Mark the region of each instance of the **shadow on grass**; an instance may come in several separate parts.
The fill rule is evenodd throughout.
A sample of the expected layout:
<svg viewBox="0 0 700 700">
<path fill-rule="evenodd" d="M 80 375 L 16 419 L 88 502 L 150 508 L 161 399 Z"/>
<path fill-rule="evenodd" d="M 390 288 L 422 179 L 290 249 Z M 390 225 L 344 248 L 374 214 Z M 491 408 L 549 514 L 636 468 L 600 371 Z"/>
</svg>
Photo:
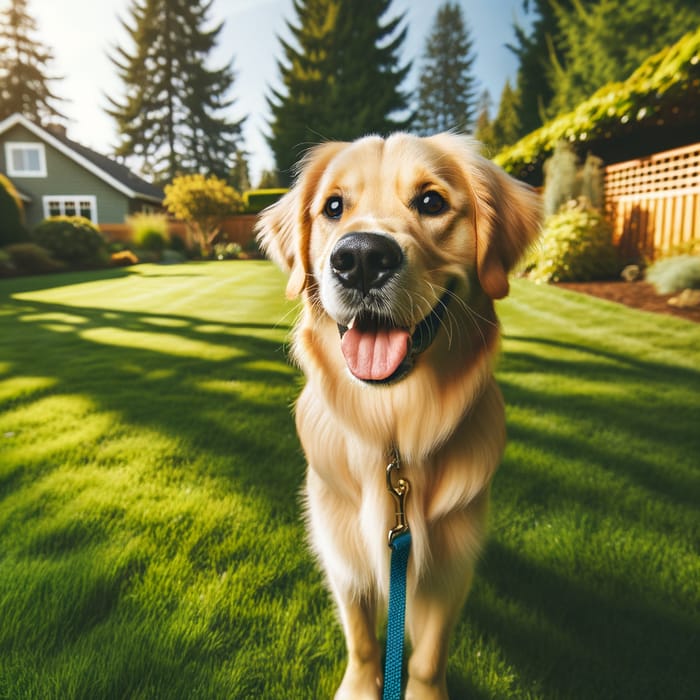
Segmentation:
<svg viewBox="0 0 700 700">
<path fill-rule="evenodd" d="M 698 624 L 680 610 L 675 610 L 663 600 L 653 604 L 640 599 L 631 590 L 628 595 L 612 596 L 581 581 L 559 575 L 550 568 L 538 566 L 514 550 L 494 541 L 490 545 L 479 569 L 479 575 L 490 587 L 488 596 L 478 584 L 468 605 L 469 615 L 465 623 L 475 626 L 485 636 L 494 638 L 511 663 L 517 667 L 524 685 L 541 686 L 544 697 L 571 698 L 692 698 L 697 691 L 700 675 L 697 664 Z M 515 602 L 515 607 L 497 604 L 499 600 Z"/>
<path fill-rule="evenodd" d="M 543 352 L 509 351 L 502 358 L 500 382 L 509 412 L 509 447 L 494 486 L 494 532 L 477 570 L 476 584 L 461 620 L 462 633 L 476 629 L 480 637 L 492 640 L 517 671 L 520 687 L 533 688 L 533 697 L 586 699 L 593 698 L 695 698 L 700 684 L 700 623 L 697 606 L 697 544 L 700 539 L 700 463 L 700 369 L 645 360 L 609 350 L 546 339 L 510 336 L 510 340 L 545 347 Z M 451 679 L 455 697 L 479 697 L 466 674 Z M 525 534 L 518 532 L 520 516 L 529 530 L 529 547 L 518 548 Z M 499 517 L 499 499 L 510 515 Z M 526 691 L 511 697 L 530 697 Z"/>
<path fill-rule="evenodd" d="M 22 300 L 5 302 L 5 328 L 22 327 L 14 343 L 11 337 L 0 342 L 0 362 L 9 364 L 8 376 L 44 376 L 52 379 L 50 387 L 13 399 L 12 408 L 41 398 L 42 394 L 79 394 L 89 397 L 100 411 L 114 412 L 135 429 L 153 429 L 176 438 L 184 447 L 179 453 L 165 456 L 167 468 L 189 470 L 195 462 L 205 470 L 203 455 L 217 456 L 216 465 L 230 464 L 228 474 L 209 474 L 229 478 L 241 489 L 251 489 L 274 506 L 277 516 L 289 521 L 299 515 L 295 493 L 303 473 L 303 461 L 296 443 L 289 406 L 299 389 L 298 375 L 288 365 L 283 333 L 290 328 L 282 324 L 221 322 L 186 315 L 144 313 Z M 11 488 L 12 475 L 6 475 L 1 493 Z M 198 348 L 214 351 L 211 357 L 196 355 Z M 280 425 L 287 427 L 284 435 L 276 435 Z M 135 346 L 140 342 L 146 337 L 147 348 Z M 290 474 L 295 487 L 289 493 Z M 186 351 L 180 354 L 179 340 Z"/>
</svg>

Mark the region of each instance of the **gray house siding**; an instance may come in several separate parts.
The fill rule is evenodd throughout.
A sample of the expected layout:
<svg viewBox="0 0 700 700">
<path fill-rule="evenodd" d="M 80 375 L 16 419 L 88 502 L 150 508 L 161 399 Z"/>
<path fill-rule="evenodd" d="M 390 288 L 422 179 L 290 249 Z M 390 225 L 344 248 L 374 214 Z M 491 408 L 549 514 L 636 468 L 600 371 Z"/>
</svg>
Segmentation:
<svg viewBox="0 0 700 700">
<path fill-rule="evenodd" d="M 2 137 L 2 148 L 0 148 L 0 171 L 7 172 L 4 143 L 10 142 L 42 143 L 45 150 L 47 177 L 10 177 L 16 187 L 31 197 L 31 204 L 25 204 L 25 214 L 28 227 L 32 228 L 45 218 L 43 196 L 62 197 L 83 197 L 92 196 L 96 198 L 96 223 L 123 223 L 130 212 L 128 197 L 114 189 L 49 144 L 42 141 L 19 123 L 9 129 Z"/>
</svg>

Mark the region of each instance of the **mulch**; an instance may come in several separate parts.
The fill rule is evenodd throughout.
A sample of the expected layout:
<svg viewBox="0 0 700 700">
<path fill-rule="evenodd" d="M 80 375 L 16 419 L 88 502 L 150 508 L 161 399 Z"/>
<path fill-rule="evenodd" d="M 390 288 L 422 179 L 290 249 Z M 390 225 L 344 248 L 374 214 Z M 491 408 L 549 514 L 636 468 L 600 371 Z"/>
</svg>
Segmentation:
<svg viewBox="0 0 700 700">
<path fill-rule="evenodd" d="M 677 295 L 673 294 L 663 295 L 658 294 L 651 283 L 640 281 L 633 282 L 617 281 L 607 281 L 603 282 L 567 283 L 558 283 L 556 286 L 569 290 L 590 295 L 638 309 L 651 312 L 666 314 L 694 322 L 700 323 L 700 308 L 679 308 L 672 306 L 667 303 L 670 298 Z"/>
</svg>

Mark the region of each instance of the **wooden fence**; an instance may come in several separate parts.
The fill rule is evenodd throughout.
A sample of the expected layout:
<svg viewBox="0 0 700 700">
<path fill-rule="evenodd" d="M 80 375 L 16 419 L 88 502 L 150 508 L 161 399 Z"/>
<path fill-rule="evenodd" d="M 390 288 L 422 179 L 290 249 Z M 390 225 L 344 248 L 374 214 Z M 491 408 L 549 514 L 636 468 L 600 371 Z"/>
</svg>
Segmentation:
<svg viewBox="0 0 700 700">
<path fill-rule="evenodd" d="M 239 244 L 244 248 L 252 241 L 254 233 L 254 226 L 257 220 L 257 214 L 242 214 L 228 217 L 222 224 L 221 239 Z M 111 240 L 117 240 L 127 242 L 131 240 L 132 232 L 130 224 L 100 224 L 98 228 Z M 181 221 L 170 221 L 168 225 L 170 234 L 180 236 L 188 246 L 194 244 L 191 235 L 185 223 Z"/>
<path fill-rule="evenodd" d="M 660 153 L 645 158 L 610 165 L 605 168 L 605 195 L 606 213 L 613 227 L 613 238 L 621 253 L 630 260 L 643 256 L 651 258 L 660 253 L 679 248 L 693 240 L 700 239 L 700 143 Z"/>
</svg>

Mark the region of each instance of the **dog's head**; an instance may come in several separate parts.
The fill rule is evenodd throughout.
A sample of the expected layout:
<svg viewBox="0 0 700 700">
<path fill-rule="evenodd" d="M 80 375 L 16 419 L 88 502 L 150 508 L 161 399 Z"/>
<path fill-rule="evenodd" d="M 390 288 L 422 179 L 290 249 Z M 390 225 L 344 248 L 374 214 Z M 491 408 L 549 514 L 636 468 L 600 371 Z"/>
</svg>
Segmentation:
<svg viewBox="0 0 700 700">
<path fill-rule="evenodd" d="M 539 230 L 540 202 L 533 190 L 515 180 L 479 154 L 476 145 L 468 138 L 447 134 L 421 138 L 401 133 L 385 138 L 370 136 L 351 143 L 328 142 L 312 149 L 301 163 L 295 184 L 281 200 L 263 213 L 258 226 L 260 244 L 273 260 L 290 273 L 287 294 L 292 298 L 306 290 L 317 308 L 338 323 L 343 353 L 351 373 L 363 381 L 386 382 L 401 377 L 412 364 L 412 356 L 429 344 L 456 288 L 468 296 L 485 295 L 494 300 L 508 295 L 508 274 Z"/>
</svg>

